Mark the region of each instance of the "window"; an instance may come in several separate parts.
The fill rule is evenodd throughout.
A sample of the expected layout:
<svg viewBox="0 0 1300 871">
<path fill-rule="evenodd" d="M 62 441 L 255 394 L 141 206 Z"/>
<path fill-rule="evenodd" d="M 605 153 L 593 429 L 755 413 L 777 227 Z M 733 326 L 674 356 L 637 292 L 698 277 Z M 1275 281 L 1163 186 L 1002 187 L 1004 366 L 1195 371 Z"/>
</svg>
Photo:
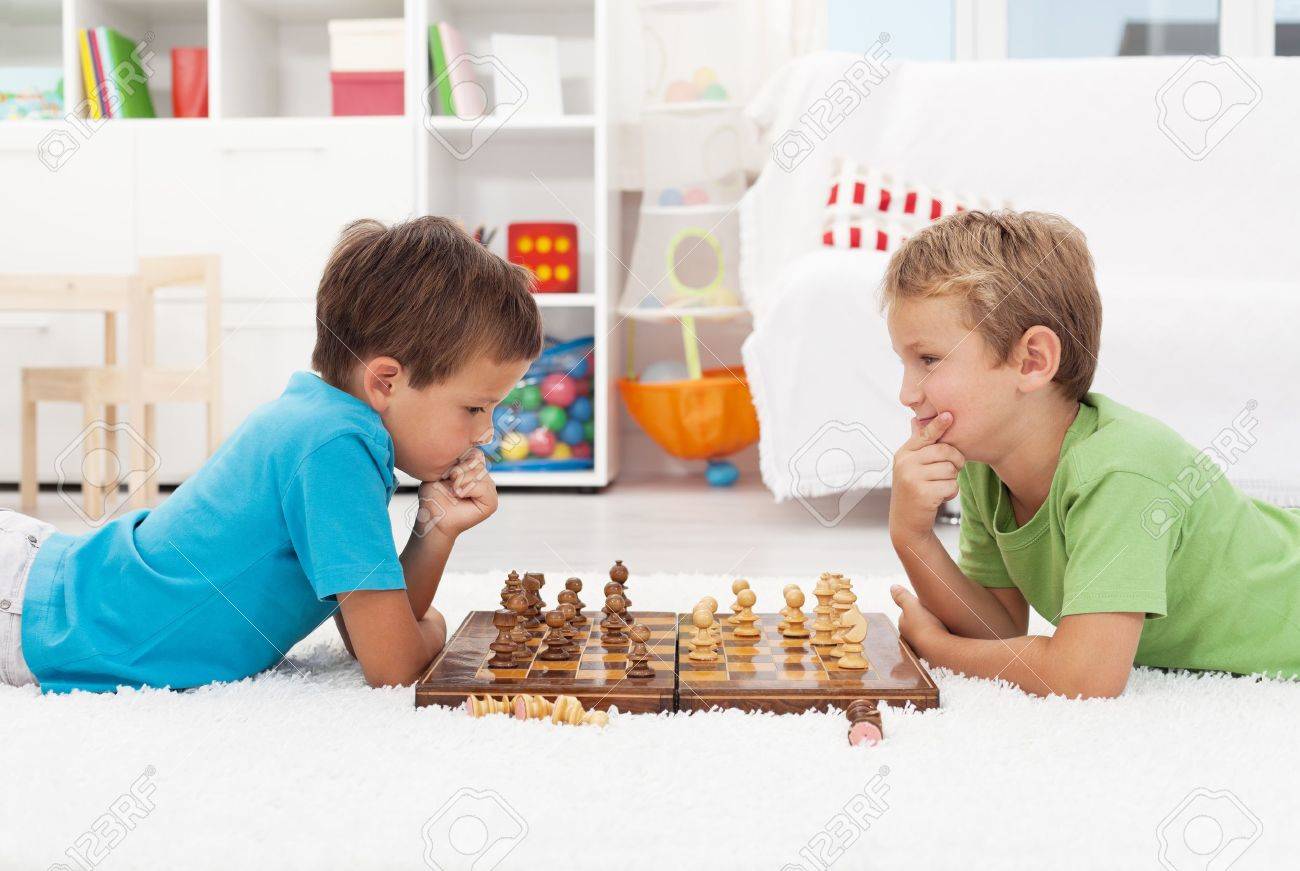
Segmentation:
<svg viewBox="0 0 1300 871">
<path fill-rule="evenodd" d="M 953 0 L 910 0 L 906 3 L 895 0 L 830 0 L 828 7 L 828 47 L 834 50 L 862 52 L 868 49 L 883 32 L 889 34 L 888 48 L 891 58 L 903 60 L 950 60 L 954 57 Z"/>
<path fill-rule="evenodd" d="M 1300 55 L 1300 0 L 1276 0 L 1275 13 L 1275 54 L 1279 56 L 1295 56 Z"/>
<path fill-rule="evenodd" d="M 1014 58 L 1053 58 L 1149 55 L 1216 54 L 1219 50 L 1219 0 L 1093 0 L 1084 4 L 1062 0 L 1008 0 L 1008 56 Z M 1287 4 L 1288 0 L 1278 0 L 1279 6 Z M 1289 5 L 1300 5 L 1294 0 Z"/>
</svg>

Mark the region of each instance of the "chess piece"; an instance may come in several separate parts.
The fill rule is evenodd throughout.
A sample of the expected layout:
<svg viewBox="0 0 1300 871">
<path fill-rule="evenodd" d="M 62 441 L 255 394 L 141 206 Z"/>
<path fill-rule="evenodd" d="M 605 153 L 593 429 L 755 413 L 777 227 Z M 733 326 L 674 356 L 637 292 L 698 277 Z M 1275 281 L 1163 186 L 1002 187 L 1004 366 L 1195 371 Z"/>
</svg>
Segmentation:
<svg viewBox="0 0 1300 871">
<path fill-rule="evenodd" d="M 538 583 L 537 590 L 536 604 L 539 610 L 544 612 L 547 607 L 541 595 L 541 591 L 545 584 L 545 578 L 544 573 L 538 572 L 526 572 L 523 577 L 526 580 L 531 577 L 536 579 Z"/>
<path fill-rule="evenodd" d="M 573 615 L 568 621 L 568 625 L 576 630 L 586 622 L 586 618 L 579 619 L 580 615 L 579 610 L 579 600 L 576 593 L 566 588 L 558 593 L 557 600 L 559 604 L 568 604 L 573 610 Z"/>
<path fill-rule="evenodd" d="M 574 597 L 573 603 L 578 612 L 575 618 L 575 625 L 584 625 L 588 622 L 586 616 L 582 613 L 585 608 L 585 604 L 581 600 L 579 596 L 583 587 L 583 583 L 580 578 L 572 577 L 565 582 L 565 590 L 573 593 Z"/>
<path fill-rule="evenodd" d="M 506 579 L 503 583 L 503 586 L 500 592 L 500 598 L 501 608 L 507 608 L 509 599 L 513 592 L 510 585 L 510 578 L 508 575 Z M 516 573 L 512 571 L 510 575 L 517 577 Z"/>
<path fill-rule="evenodd" d="M 814 610 L 815 617 L 812 629 L 814 633 L 810 643 L 824 652 L 837 643 L 832 636 L 836 625 L 832 620 L 833 609 L 831 603 L 834 592 L 827 575 L 823 574 L 819 580 L 814 590 L 818 603 Z"/>
<path fill-rule="evenodd" d="M 740 612 L 735 615 L 737 624 L 732 634 L 734 638 L 743 639 L 755 639 L 760 638 L 762 633 L 756 626 L 758 618 L 753 612 L 752 608 L 756 602 L 756 594 L 751 590 L 747 588 L 739 591 L 737 601 L 741 606 Z"/>
<path fill-rule="evenodd" d="M 512 594 L 506 605 L 516 618 L 511 631 L 511 640 L 515 645 L 513 656 L 515 663 L 527 661 L 531 658 L 531 651 L 528 645 L 530 635 L 524 624 L 525 619 L 528 608 L 528 599 L 523 592 Z"/>
<path fill-rule="evenodd" d="M 732 583 L 732 592 L 737 596 L 737 600 L 732 606 L 733 614 L 727 618 L 727 622 L 732 625 L 738 625 L 737 616 L 741 610 L 741 606 L 739 602 L 739 594 L 742 590 L 749 589 L 749 584 L 748 580 L 738 579 Z"/>
<path fill-rule="evenodd" d="M 569 658 L 579 657 L 580 651 L 576 638 L 577 632 L 572 623 L 574 612 L 572 604 L 565 602 L 560 602 L 556 609 L 560 612 L 564 622 L 561 631 L 565 638 Z"/>
<path fill-rule="evenodd" d="M 542 600 L 540 594 L 540 580 L 529 573 L 523 577 L 523 585 L 528 601 L 528 609 L 525 615 L 525 627 L 529 629 L 539 628 L 542 624 Z"/>
<path fill-rule="evenodd" d="M 778 631 L 784 634 L 788 626 L 788 622 L 790 607 L 787 605 L 778 610 L 782 618 L 778 624 Z M 793 588 L 797 588 L 797 584 L 792 583 L 785 586 L 782 591 L 782 597 L 786 598 L 788 592 Z"/>
<path fill-rule="evenodd" d="M 616 560 L 609 572 L 609 576 L 611 581 L 619 584 L 620 588 L 619 593 L 624 597 L 629 611 L 632 604 L 630 598 L 627 593 L 627 584 L 629 577 L 629 572 L 626 566 L 624 566 L 622 560 Z"/>
<path fill-rule="evenodd" d="M 716 662 L 719 656 L 714 649 L 714 641 L 710 628 L 714 621 L 713 617 L 706 608 L 696 608 L 692 614 L 691 621 L 696 630 L 694 636 L 689 643 L 692 649 L 688 655 L 688 659 L 699 662 Z"/>
<path fill-rule="evenodd" d="M 546 718 L 551 715 L 553 708 L 552 704 L 541 695 L 516 695 L 513 701 L 513 711 L 516 718 L 521 720 Z"/>
<path fill-rule="evenodd" d="M 712 621 L 709 630 L 715 641 L 720 641 L 721 637 L 721 626 L 716 617 L 719 604 L 715 598 L 711 596 L 705 596 L 696 607 L 698 608 L 702 606 L 708 610 Z"/>
<path fill-rule="evenodd" d="M 786 588 L 785 595 L 787 618 L 785 622 L 786 629 L 781 634 L 788 639 L 801 639 L 808 638 L 811 634 L 805 625 L 806 615 L 801 611 L 805 601 L 805 595 L 798 586 L 792 585 Z"/>
<path fill-rule="evenodd" d="M 627 631 L 632 643 L 627 659 L 630 666 L 626 672 L 626 676 L 633 679 L 650 678 L 654 677 L 654 671 L 649 664 L 650 655 L 647 643 L 651 635 L 649 627 L 643 624 L 636 624 Z"/>
<path fill-rule="evenodd" d="M 862 654 L 868 626 L 865 616 L 855 605 L 845 612 L 843 619 L 844 621 L 842 652 L 836 666 L 841 669 L 864 670 L 869 669 L 869 662 Z M 852 591 L 841 590 L 837 595 L 841 593 Z"/>
<path fill-rule="evenodd" d="M 848 625 L 845 621 L 845 616 L 849 610 L 853 608 L 857 597 L 851 590 L 841 584 L 835 591 L 832 598 L 832 606 L 833 610 L 832 621 L 835 627 L 835 631 L 833 636 L 837 645 L 829 655 L 838 657 L 843 655 L 843 637 Z"/>
<path fill-rule="evenodd" d="M 875 702 L 867 699 L 857 699 L 850 703 L 845 713 L 851 725 L 848 731 L 848 739 L 851 746 L 865 745 L 872 746 L 883 740 L 883 731 L 880 713 Z"/>
<path fill-rule="evenodd" d="M 517 621 L 517 616 L 512 610 L 502 609 L 496 611 L 493 618 L 493 625 L 498 631 L 497 638 L 488 646 L 494 653 L 487 663 L 488 667 L 494 669 L 511 668 L 514 664 L 514 652 L 517 644 L 511 639 L 511 632 Z"/>
<path fill-rule="evenodd" d="M 605 584 L 603 591 L 606 600 L 606 604 L 602 608 L 603 617 L 601 622 L 602 626 L 608 619 L 611 612 L 608 605 L 609 599 L 615 595 L 621 595 L 621 586 L 616 582 L 611 581 Z"/>
<path fill-rule="evenodd" d="M 489 695 L 481 697 L 471 695 L 465 700 L 464 708 L 472 717 L 477 718 L 496 713 L 510 713 L 512 705 L 509 699 L 504 696 L 498 700 Z"/>
<path fill-rule="evenodd" d="M 563 634 L 564 617 L 560 611 L 554 610 L 546 612 L 545 621 L 548 630 L 542 642 L 546 646 L 537 654 L 537 659 L 545 661 L 560 661 L 569 659 L 568 641 Z"/>
<path fill-rule="evenodd" d="M 607 600 L 606 606 L 609 610 L 609 617 L 601 622 L 603 633 L 601 638 L 602 644 L 606 647 L 621 647 L 628 643 L 624 630 L 626 626 L 626 600 L 619 593 L 613 593 Z"/>
</svg>

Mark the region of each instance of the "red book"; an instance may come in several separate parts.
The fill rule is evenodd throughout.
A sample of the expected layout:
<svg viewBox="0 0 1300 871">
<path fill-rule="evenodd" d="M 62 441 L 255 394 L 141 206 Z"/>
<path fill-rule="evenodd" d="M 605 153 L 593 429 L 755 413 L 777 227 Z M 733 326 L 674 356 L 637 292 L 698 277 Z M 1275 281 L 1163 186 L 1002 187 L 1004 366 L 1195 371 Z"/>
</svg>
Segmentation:
<svg viewBox="0 0 1300 871">
<path fill-rule="evenodd" d="M 171 50 L 173 116 L 179 118 L 208 118 L 208 50 L 203 47 L 178 47 Z"/>
</svg>

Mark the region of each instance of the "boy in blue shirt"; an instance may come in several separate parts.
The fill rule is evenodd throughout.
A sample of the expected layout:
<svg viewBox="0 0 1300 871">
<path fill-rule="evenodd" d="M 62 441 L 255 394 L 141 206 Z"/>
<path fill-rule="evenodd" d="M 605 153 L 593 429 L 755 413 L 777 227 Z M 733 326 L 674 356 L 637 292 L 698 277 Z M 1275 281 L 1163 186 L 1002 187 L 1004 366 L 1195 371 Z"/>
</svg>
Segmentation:
<svg viewBox="0 0 1300 871">
<path fill-rule="evenodd" d="M 331 616 L 371 686 L 411 683 L 442 648 L 447 628 L 431 604 L 456 537 L 494 512 L 498 498 L 478 447 L 492 439 L 492 410 L 520 379 L 542 346 L 541 326 L 528 272 L 495 256 L 446 218 L 424 217 L 391 227 L 363 220 L 346 228 L 324 271 L 317 295 L 318 334 L 310 372 L 295 373 L 281 397 L 253 412 L 201 468 L 156 509 L 130 513 L 86 535 L 73 536 L 11 511 L 0 514 L 0 683 L 38 683 L 43 691 L 110 691 L 120 686 L 186 687 L 244 678 L 277 665 L 292 646 Z M 394 467 L 419 480 L 422 512 L 400 557 L 395 548 L 387 507 L 395 489 Z"/>
</svg>

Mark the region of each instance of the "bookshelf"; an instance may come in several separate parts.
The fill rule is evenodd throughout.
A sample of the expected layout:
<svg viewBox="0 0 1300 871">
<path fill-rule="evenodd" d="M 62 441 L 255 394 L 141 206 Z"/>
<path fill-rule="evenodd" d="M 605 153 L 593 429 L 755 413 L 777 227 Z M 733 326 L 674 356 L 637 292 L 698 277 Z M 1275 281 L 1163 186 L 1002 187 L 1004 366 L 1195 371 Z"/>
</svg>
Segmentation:
<svg viewBox="0 0 1300 871">
<path fill-rule="evenodd" d="M 292 370 L 307 367 L 315 329 L 312 301 L 326 256 L 344 222 L 364 215 L 391 222 L 419 214 L 441 214 L 500 228 L 491 248 L 503 255 L 508 221 L 551 220 L 579 223 L 579 293 L 537 295 L 547 333 L 559 340 L 595 336 L 594 400 L 598 422 L 591 471 L 494 473 L 500 485 L 599 488 L 616 477 L 619 418 L 613 380 L 621 354 L 614 286 L 617 282 L 618 195 L 611 186 L 608 0 L 15 0 L 0 6 L 0 46 L 21 43 L 46 66 L 63 66 L 68 120 L 0 122 L 0 173 L 22 173 L 22 181 L 0 217 L 0 232 L 19 254 L 6 268 L 16 271 L 129 271 L 138 256 L 211 250 L 223 255 L 226 418 L 232 428 L 257 405 L 278 395 Z M 480 135 L 473 120 L 433 115 L 429 103 L 428 26 L 445 19 L 465 36 L 467 54 L 487 55 L 493 32 L 553 35 L 558 39 L 564 115 L 515 114 L 465 160 L 458 155 Z M 406 42 L 404 113 L 395 116 L 331 117 L 328 21 L 339 18 L 401 18 Z M 158 119 L 85 120 L 77 29 L 108 25 L 137 40 L 153 33 L 150 89 Z M 15 372 L 0 383 L 0 408 L 17 408 L 17 366 L 82 362 L 94 356 L 100 330 L 92 323 L 57 317 L 0 319 L 0 371 Z M 171 115 L 170 49 L 201 44 L 209 50 L 209 118 L 175 119 Z M 164 484 L 179 482 L 203 461 L 190 435 L 201 422 L 199 410 L 159 408 L 159 443 Z M 177 290 L 159 301 L 160 355 L 185 348 L 200 306 L 193 296 Z M 46 173 L 31 155 L 52 131 L 67 131 L 79 146 L 66 167 Z M 18 435 L 14 416 L 0 414 L 0 480 L 17 480 Z M 43 459 L 80 431 L 75 421 L 43 409 Z M 80 199 L 102 194 L 117 205 L 79 210 Z"/>
</svg>

